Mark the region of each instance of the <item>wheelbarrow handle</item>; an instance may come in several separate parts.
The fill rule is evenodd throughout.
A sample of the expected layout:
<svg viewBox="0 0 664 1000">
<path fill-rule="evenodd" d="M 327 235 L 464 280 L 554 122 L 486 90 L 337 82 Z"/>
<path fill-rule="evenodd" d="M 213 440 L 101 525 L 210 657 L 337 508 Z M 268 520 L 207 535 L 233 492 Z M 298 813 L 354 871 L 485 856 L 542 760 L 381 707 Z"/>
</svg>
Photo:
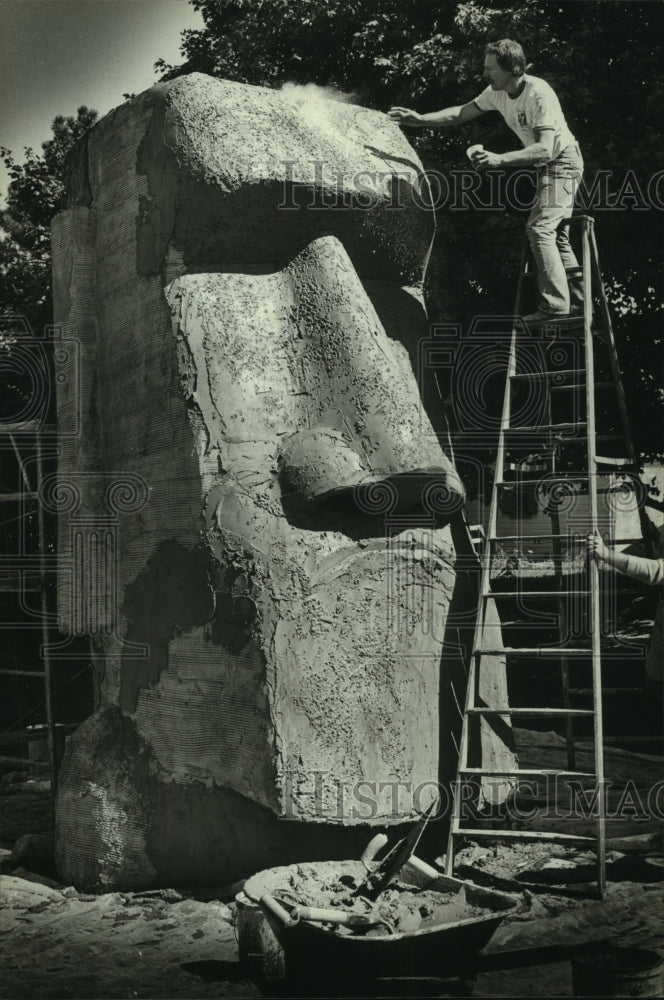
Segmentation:
<svg viewBox="0 0 664 1000">
<path fill-rule="evenodd" d="M 276 899 L 270 893 L 265 893 L 260 898 L 260 902 L 263 907 L 268 910 L 278 919 L 283 923 L 284 927 L 288 927 L 295 926 L 299 921 L 299 915 L 292 915 L 286 911 Z"/>
<path fill-rule="evenodd" d="M 379 852 L 388 842 L 388 838 L 386 834 L 382 833 L 378 833 L 369 841 L 362 854 L 360 860 L 368 871 L 370 863 L 374 861 L 375 857 Z"/>
<path fill-rule="evenodd" d="M 330 908 L 322 908 L 299 905 L 296 908 L 296 914 L 300 919 L 350 926 L 361 926 L 365 927 L 374 926 L 382 921 L 380 916 L 374 916 L 367 914 L 356 914 Z"/>
</svg>

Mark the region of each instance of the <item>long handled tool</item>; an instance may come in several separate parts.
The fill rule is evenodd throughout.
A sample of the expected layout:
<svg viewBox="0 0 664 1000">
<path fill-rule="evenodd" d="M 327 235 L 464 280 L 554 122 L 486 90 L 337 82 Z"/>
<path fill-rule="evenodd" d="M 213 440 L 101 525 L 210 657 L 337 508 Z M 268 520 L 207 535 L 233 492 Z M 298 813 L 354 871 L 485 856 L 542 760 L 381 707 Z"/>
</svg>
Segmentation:
<svg viewBox="0 0 664 1000">
<path fill-rule="evenodd" d="M 301 920 L 346 926 L 356 929 L 366 930 L 379 925 L 385 926 L 390 934 L 394 934 L 394 927 L 379 914 L 357 914 L 338 909 L 330 908 L 313 907 L 300 904 L 290 904 L 285 900 L 276 898 L 267 892 L 260 899 L 261 904 L 282 922 L 285 928 L 295 927 Z M 285 909 L 290 905 L 290 910 Z"/>
<path fill-rule="evenodd" d="M 435 799 L 424 813 L 420 819 L 411 829 L 407 836 L 398 842 L 395 846 L 386 856 L 375 871 L 369 873 L 367 877 L 355 891 L 354 896 L 364 896 L 374 901 L 389 885 L 396 878 L 403 867 L 413 855 L 428 822 L 438 805 L 439 800 Z M 379 838 L 375 837 L 368 846 L 363 857 L 368 854 L 371 847 Z"/>
</svg>

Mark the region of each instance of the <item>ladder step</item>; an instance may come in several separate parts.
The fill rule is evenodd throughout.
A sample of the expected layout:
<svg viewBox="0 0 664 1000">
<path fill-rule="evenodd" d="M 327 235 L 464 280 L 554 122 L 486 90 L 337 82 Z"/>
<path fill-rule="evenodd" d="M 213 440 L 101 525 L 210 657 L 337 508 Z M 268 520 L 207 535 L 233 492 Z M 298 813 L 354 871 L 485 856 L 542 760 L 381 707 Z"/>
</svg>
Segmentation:
<svg viewBox="0 0 664 1000">
<path fill-rule="evenodd" d="M 615 468 L 631 470 L 635 470 L 637 464 L 634 459 L 624 458 L 617 458 L 606 456 L 596 456 L 595 461 L 597 465 L 606 465 Z"/>
<path fill-rule="evenodd" d="M 4 763 L 19 764 L 23 764 L 35 766 L 40 762 L 29 758 L 19 757 L 15 757 L 4 755 L 0 755 L 0 762 Z"/>
<path fill-rule="evenodd" d="M 549 433 L 561 428 L 568 427 L 573 429 L 586 428 L 585 423 L 572 423 L 568 425 L 544 425 L 537 427 L 523 427 L 507 428 L 502 431 L 504 435 L 510 434 L 515 436 L 522 433 L 535 435 L 537 433 Z M 595 441 L 609 442 L 626 440 L 626 434 L 613 432 L 609 434 L 595 434 Z M 564 444 L 587 444 L 587 435 L 565 436 Z"/>
<path fill-rule="evenodd" d="M 583 275 L 583 268 L 580 266 L 576 266 L 574 267 L 566 267 L 564 272 L 568 275 L 574 276 L 578 276 Z M 536 277 L 538 273 L 535 269 L 532 271 L 523 271 L 522 274 L 525 277 Z"/>
<path fill-rule="evenodd" d="M 547 488 L 551 489 L 563 484 L 587 483 L 590 478 L 586 475 L 570 475 L 567 479 L 556 475 L 556 478 L 544 479 L 546 478 L 534 479 L 527 478 L 510 480 L 501 480 L 495 483 L 496 487 L 501 489 L 505 487 L 536 487 Z M 597 491 L 600 492 L 609 492 L 609 486 Z"/>
<path fill-rule="evenodd" d="M 653 735 L 631 736 L 604 736 L 603 742 L 608 745 L 618 745 L 622 743 L 636 744 L 643 743 L 653 743 L 659 745 L 663 742 L 663 737 L 661 733 Z"/>
<path fill-rule="evenodd" d="M 496 776 L 513 777 L 548 777 L 550 776 L 572 778 L 587 778 L 596 779 L 596 774 L 592 772 L 571 771 L 552 769 L 516 769 L 509 770 L 474 768 L 466 767 L 468 768 L 459 768 L 458 773 L 464 775 Z"/>
<path fill-rule="evenodd" d="M 473 650 L 473 656 L 487 655 L 496 656 L 502 655 L 518 657 L 554 658 L 561 657 L 592 657 L 592 648 L 566 647 L 557 648 L 551 647 L 534 647 L 530 648 L 518 647 L 500 647 L 496 648 L 478 649 Z"/>
<path fill-rule="evenodd" d="M 595 715 L 594 711 L 587 709 L 552 708 L 542 707 L 513 708 L 509 707 L 499 708 L 476 707 L 470 707 L 466 710 L 468 714 L 479 715 L 502 715 L 517 716 L 540 717 L 563 717 L 574 716 L 585 717 Z"/>
<path fill-rule="evenodd" d="M 635 694 L 644 694 L 644 687 L 625 687 L 609 688 L 602 686 L 602 695 Z M 569 688 L 569 695 L 588 696 L 595 695 L 592 688 Z"/>
<path fill-rule="evenodd" d="M 543 831 L 519 830 L 509 831 L 498 829 L 470 828 L 454 829 L 453 835 L 467 837 L 474 839 L 484 837 L 495 839 L 515 839 L 546 840 L 554 842 L 563 842 L 596 845 L 597 841 L 596 837 L 556 833 L 552 831 Z"/>
<path fill-rule="evenodd" d="M 608 479 L 610 472 L 605 473 L 597 473 L 593 476 L 582 473 L 551 473 L 549 478 L 533 479 L 529 478 L 513 479 L 504 479 L 495 482 L 496 488 L 538 486 L 542 488 L 553 488 L 563 484 L 585 484 L 600 477 Z M 611 485 L 597 486 L 597 493 L 603 495 L 611 492 Z"/>
<path fill-rule="evenodd" d="M 39 499 L 39 493 L 28 491 L 23 492 L 8 492 L 6 493 L 0 492 L 0 502 L 6 501 L 10 501 L 14 502 L 27 499 Z"/>
<path fill-rule="evenodd" d="M 528 324 L 524 323 L 524 325 L 531 326 L 535 328 L 562 327 L 583 325 L 585 316 L 581 313 L 574 313 L 576 314 L 550 317 L 543 320 L 538 320 Z"/>
<path fill-rule="evenodd" d="M 514 598 L 524 597 L 533 598 L 546 598 L 590 596 L 590 590 L 569 590 L 563 591 L 559 590 L 535 591 L 500 591 L 485 593 L 481 594 L 483 599 Z"/>
<path fill-rule="evenodd" d="M 46 674 L 42 671 L 36 671 L 16 669 L 0 669 L 0 675 L 11 676 L 38 677 L 44 679 Z"/>
<path fill-rule="evenodd" d="M 579 531 L 572 534 L 561 534 L 517 535 L 489 536 L 488 541 L 491 543 L 502 542 L 547 541 L 565 541 L 576 544 L 584 544 L 587 533 L 586 531 Z"/>
<path fill-rule="evenodd" d="M 563 385 L 554 385 L 549 387 L 549 392 L 560 392 L 566 390 L 585 390 L 586 386 L 585 382 L 583 383 L 570 383 Z M 594 382 L 594 388 L 603 390 L 608 389 L 615 389 L 615 385 L 612 381 Z"/>
<path fill-rule="evenodd" d="M 584 543 L 587 532 L 583 531 L 578 531 L 574 533 L 562 534 L 519 535 L 489 536 L 488 543 L 507 542 L 548 541 L 566 541 L 571 544 L 575 544 L 579 545 Z M 643 543 L 643 537 L 633 538 L 621 538 L 612 540 L 607 544 L 620 545 Z"/>
<path fill-rule="evenodd" d="M 535 380 L 541 380 L 571 376 L 584 375 L 587 369 L 561 369 L 556 371 L 515 373 L 508 376 L 512 380 L 527 380 L 531 382 Z"/>
<path fill-rule="evenodd" d="M 553 431 L 577 431 L 581 429 L 585 429 L 587 426 L 586 422 L 562 422 L 564 423 L 546 424 L 533 426 L 513 427 L 504 428 L 502 433 L 507 434 L 532 433 L 532 434 Z"/>
</svg>

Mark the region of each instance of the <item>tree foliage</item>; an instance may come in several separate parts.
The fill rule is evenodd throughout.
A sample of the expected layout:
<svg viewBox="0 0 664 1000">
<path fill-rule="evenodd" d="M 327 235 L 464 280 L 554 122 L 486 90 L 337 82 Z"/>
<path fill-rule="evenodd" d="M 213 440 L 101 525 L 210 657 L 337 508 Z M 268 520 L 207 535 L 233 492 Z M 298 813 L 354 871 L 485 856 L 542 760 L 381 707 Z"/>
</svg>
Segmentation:
<svg viewBox="0 0 664 1000">
<path fill-rule="evenodd" d="M 53 217 L 64 205 L 63 165 L 67 153 L 76 141 L 96 121 L 97 113 L 83 106 L 78 109 L 76 118 L 59 116 L 53 120 L 52 137 L 42 144 L 42 153 L 38 154 L 26 147 L 24 163 L 17 163 L 9 149 L 0 146 L 0 152 L 10 175 L 6 208 L 0 212 L 0 227 L 4 234 L 0 239 L 0 310 L 2 315 L 23 315 L 36 333 L 51 321 L 51 283 L 50 224 Z"/>
<path fill-rule="evenodd" d="M 481 76 L 484 43 L 503 36 L 519 39 L 533 65 L 530 71 L 553 84 L 585 157 L 587 191 L 601 171 L 608 172 L 608 203 L 619 201 L 614 211 L 597 204 L 594 211 L 604 282 L 618 322 L 616 333 L 637 440 L 646 454 L 661 450 L 661 337 L 664 288 L 662 277 L 662 210 L 647 195 L 652 176 L 664 166 L 664 137 L 659 125 L 664 115 L 661 42 L 664 32 L 664 4 L 638 0 L 532 0 L 481 2 L 477 0 L 357 0 L 352 6 L 340 0 L 189 0 L 203 14 L 204 28 L 183 33 L 183 67 L 160 66 L 166 77 L 196 70 L 232 80 L 274 87 L 288 81 L 329 85 L 353 94 L 354 100 L 383 111 L 396 103 L 427 111 L 472 100 L 484 86 Z M 438 212 L 439 234 L 429 274 L 434 317 L 467 323 L 475 315 L 511 312 L 524 226 L 518 212 L 455 210 L 448 205 Z M 485 116 L 461 130 L 410 131 L 409 136 L 427 168 L 447 175 L 468 165 L 463 150 L 477 140 L 498 151 L 516 147 L 517 141 L 497 116 Z M 664 204 L 664 181 L 655 193 Z"/>
</svg>

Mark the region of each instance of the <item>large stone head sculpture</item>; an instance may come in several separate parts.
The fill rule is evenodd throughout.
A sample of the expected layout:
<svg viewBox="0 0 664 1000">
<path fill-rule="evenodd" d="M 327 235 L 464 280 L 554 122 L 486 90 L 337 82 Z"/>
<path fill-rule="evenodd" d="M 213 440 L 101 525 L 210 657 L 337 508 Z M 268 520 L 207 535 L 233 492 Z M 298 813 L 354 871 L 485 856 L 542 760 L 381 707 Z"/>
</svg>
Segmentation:
<svg viewBox="0 0 664 1000">
<path fill-rule="evenodd" d="M 93 128 L 70 168 L 70 207 L 54 221 L 56 319 L 80 345 L 81 385 L 63 389 L 59 401 L 64 436 L 59 487 L 76 484 L 77 506 L 61 511 L 61 627 L 92 635 L 100 707 L 72 739 L 62 770 L 58 812 L 59 864 L 67 879 L 93 887 L 138 885 L 162 879 L 227 877 L 286 855 L 273 829 L 289 829 L 289 851 L 302 857 L 320 831 L 404 820 L 413 805 L 395 807 L 394 782 L 421 784 L 438 776 L 439 678 L 446 613 L 454 578 L 449 522 L 462 504 L 462 487 L 442 448 L 442 408 L 418 374 L 418 344 L 427 334 L 422 288 L 433 228 L 417 158 L 396 126 L 377 112 L 192 75 L 158 87 L 116 109 Z M 339 789 L 365 780 L 371 805 L 339 804 Z M 125 483 L 136 500 L 108 510 L 108 497 Z"/>
</svg>

